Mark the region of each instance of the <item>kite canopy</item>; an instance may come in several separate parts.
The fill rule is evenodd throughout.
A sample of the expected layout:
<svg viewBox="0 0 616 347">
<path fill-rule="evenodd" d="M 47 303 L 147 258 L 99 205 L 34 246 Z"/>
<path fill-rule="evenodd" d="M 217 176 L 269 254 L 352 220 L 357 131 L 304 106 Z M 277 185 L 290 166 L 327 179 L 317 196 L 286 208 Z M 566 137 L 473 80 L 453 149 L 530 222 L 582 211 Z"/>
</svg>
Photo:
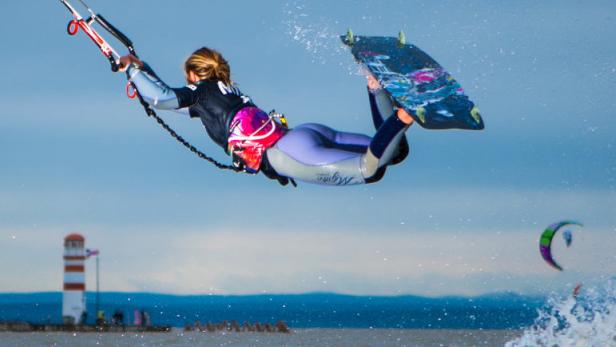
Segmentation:
<svg viewBox="0 0 616 347">
<path fill-rule="evenodd" d="M 539 246 L 541 254 L 543 258 L 546 262 L 557 270 L 561 271 L 564 269 L 552 258 L 551 247 L 552 241 L 554 237 L 558 230 L 564 226 L 571 225 L 584 226 L 580 223 L 575 221 L 566 220 L 551 224 L 545 229 L 540 238 L 540 244 Z M 564 235 L 567 245 L 570 244 L 572 239 L 571 232 L 567 230 L 569 235 L 568 239 L 566 235 Z"/>
</svg>

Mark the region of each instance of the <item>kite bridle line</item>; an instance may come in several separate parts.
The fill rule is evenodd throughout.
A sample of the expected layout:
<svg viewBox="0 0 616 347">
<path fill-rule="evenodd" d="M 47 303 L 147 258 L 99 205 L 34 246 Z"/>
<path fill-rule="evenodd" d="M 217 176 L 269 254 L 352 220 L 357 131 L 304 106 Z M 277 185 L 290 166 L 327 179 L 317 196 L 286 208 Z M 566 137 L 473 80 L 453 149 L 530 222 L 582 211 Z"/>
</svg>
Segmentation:
<svg viewBox="0 0 616 347">
<path fill-rule="evenodd" d="M 108 60 L 110 62 L 112 71 L 116 72 L 120 69 L 119 61 L 120 55 L 113 48 L 91 25 L 96 22 L 125 46 L 132 55 L 139 57 L 134 49 L 132 41 L 103 17 L 102 15 L 96 13 L 82 0 L 78 0 L 87 10 L 90 14 L 89 19 L 84 19 L 76 9 L 70 4 L 68 0 L 59 0 L 69 11 L 73 15 L 74 19 L 69 22 L 67 27 L 67 31 L 69 35 L 73 36 L 77 34 L 80 28 L 94 43 Z M 127 96 L 132 99 L 137 97 L 144 109 L 147 115 L 154 118 L 169 134 L 184 146 L 199 157 L 213 164 L 218 168 L 238 172 L 247 172 L 235 166 L 222 164 L 199 150 L 179 135 L 161 118 L 155 112 L 139 93 L 134 84 L 129 81 L 127 85 Z M 132 94 L 129 89 L 132 89 Z"/>
</svg>

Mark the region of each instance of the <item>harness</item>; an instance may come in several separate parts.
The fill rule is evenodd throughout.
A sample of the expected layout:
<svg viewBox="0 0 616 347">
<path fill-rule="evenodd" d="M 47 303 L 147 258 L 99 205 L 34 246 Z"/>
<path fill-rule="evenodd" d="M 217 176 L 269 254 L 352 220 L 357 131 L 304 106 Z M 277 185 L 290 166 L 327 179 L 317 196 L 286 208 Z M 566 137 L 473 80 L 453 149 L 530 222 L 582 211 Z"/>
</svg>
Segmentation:
<svg viewBox="0 0 616 347">
<path fill-rule="evenodd" d="M 230 125 L 227 150 L 232 157 L 234 166 L 235 166 L 245 171 L 255 173 L 259 171 L 266 150 L 273 145 L 285 134 L 287 129 L 285 116 L 272 110 L 268 115 L 257 107 L 251 106 L 242 109 L 236 113 Z"/>
</svg>

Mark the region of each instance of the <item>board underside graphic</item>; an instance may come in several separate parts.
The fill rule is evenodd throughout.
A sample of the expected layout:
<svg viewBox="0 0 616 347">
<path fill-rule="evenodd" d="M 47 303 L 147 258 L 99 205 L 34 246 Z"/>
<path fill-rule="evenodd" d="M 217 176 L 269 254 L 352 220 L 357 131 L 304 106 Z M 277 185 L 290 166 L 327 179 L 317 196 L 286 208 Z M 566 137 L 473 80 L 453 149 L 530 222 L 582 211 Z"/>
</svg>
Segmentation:
<svg viewBox="0 0 616 347">
<path fill-rule="evenodd" d="M 370 70 L 400 107 L 405 108 L 422 127 L 430 129 L 447 129 L 454 128 L 472 130 L 480 130 L 484 128 L 484 124 L 478 109 L 466 95 L 458 82 L 433 59 L 419 48 L 411 44 L 401 44 L 398 38 L 384 37 L 354 36 L 351 44 L 346 36 L 341 36 L 342 41 L 350 47 L 352 53 L 356 60 Z"/>
</svg>

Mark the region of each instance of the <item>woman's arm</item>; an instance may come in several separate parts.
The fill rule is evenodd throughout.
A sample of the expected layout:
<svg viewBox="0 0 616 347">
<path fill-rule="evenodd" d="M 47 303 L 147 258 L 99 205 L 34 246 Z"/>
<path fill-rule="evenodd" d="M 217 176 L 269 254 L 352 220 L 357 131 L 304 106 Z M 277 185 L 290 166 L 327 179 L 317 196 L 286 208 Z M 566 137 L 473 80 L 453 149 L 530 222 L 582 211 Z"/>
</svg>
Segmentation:
<svg viewBox="0 0 616 347">
<path fill-rule="evenodd" d="M 121 58 L 120 62 L 127 74 L 129 80 L 133 82 L 139 93 L 148 104 L 157 109 L 168 110 L 186 109 L 184 108 L 191 106 L 197 102 L 197 94 L 193 88 L 186 87 L 180 88 L 171 88 L 157 76 L 149 66 L 133 56 L 127 56 Z M 179 113 L 187 113 L 184 110 Z"/>
<path fill-rule="evenodd" d="M 146 102 L 151 106 L 157 109 L 170 110 L 179 108 L 179 101 L 174 91 L 161 80 L 156 75 L 149 66 L 144 64 L 141 68 L 131 64 L 127 70 L 128 79 L 133 82 L 137 90 Z"/>
</svg>

